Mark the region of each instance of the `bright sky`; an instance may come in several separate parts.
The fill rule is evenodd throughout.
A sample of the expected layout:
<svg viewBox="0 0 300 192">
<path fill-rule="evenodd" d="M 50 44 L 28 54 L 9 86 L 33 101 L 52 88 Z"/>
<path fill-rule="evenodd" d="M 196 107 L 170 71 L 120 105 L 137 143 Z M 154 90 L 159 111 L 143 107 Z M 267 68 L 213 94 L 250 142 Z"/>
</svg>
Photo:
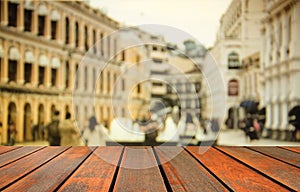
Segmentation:
<svg viewBox="0 0 300 192">
<path fill-rule="evenodd" d="M 207 47 L 211 47 L 214 43 L 219 24 L 219 20 L 230 4 L 231 0 L 156 0 L 89 0 L 90 4 L 95 7 L 99 8 L 105 12 L 110 17 L 127 26 L 133 26 L 147 24 L 155 24 L 166 25 L 177 28 L 196 38 L 201 43 Z M 167 41 L 179 44 L 183 42 L 187 37 L 182 36 L 170 35 L 170 32 L 160 31 L 158 30 L 154 32 L 164 35 Z"/>
</svg>

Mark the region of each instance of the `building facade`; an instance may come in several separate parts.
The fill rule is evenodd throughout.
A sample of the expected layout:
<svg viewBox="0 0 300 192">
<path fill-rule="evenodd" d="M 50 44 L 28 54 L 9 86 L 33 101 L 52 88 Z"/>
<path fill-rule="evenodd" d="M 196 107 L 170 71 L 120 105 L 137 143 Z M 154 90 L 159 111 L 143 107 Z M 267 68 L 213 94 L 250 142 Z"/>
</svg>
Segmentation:
<svg viewBox="0 0 300 192">
<path fill-rule="evenodd" d="M 300 92 L 299 88 L 300 74 L 300 55 L 299 51 L 300 45 L 300 40 L 299 36 L 300 28 L 300 2 L 296 0 L 268 0 L 265 7 L 266 13 L 265 17 L 263 19 L 263 25 L 262 34 L 263 38 L 261 56 L 262 63 L 261 67 L 262 89 L 263 97 L 261 105 L 266 108 L 266 120 L 267 136 L 270 137 L 280 139 L 289 139 L 292 131 L 294 128 L 288 124 L 288 113 L 291 108 L 300 104 Z"/>
<path fill-rule="evenodd" d="M 260 32 L 261 24 L 261 20 L 264 14 L 264 7 L 265 1 L 259 0 L 233 0 L 227 10 L 223 15 L 220 21 L 220 25 L 215 46 L 211 49 L 210 53 L 215 59 L 219 66 L 219 69 L 225 82 L 225 88 L 227 93 L 226 102 L 226 111 L 229 111 L 224 119 L 233 118 L 234 122 L 230 128 L 236 128 L 238 124 L 237 109 L 243 100 L 245 95 L 243 94 L 245 86 L 240 74 L 240 70 L 242 69 L 242 60 L 247 57 L 259 51 L 260 51 L 261 41 L 261 36 Z"/>
<path fill-rule="evenodd" d="M 76 119 L 78 128 L 82 130 L 86 124 L 86 120 L 92 115 L 96 114 L 98 121 L 108 127 L 116 112 L 110 103 L 122 103 L 120 93 L 115 93 L 113 88 L 122 70 L 121 56 L 118 56 L 118 37 L 108 35 L 119 28 L 119 24 L 98 10 L 91 7 L 85 2 L 81 1 L 76 2 L 56 1 L 35 1 L 27 0 L 23 1 L 3 0 L 0 4 L 0 81 L 0 120 L 3 124 L 2 137 L 3 144 L 7 142 L 8 136 L 7 131 L 9 122 L 13 122 L 17 129 L 17 142 L 32 140 L 32 126 L 38 124 L 45 124 L 49 123 L 55 110 L 60 111 L 60 119 L 64 119 L 67 112 L 71 113 L 73 118 Z M 119 105 L 116 110 L 123 116 L 124 106 Z M 100 70 L 99 65 L 104 66 L 108 60 L 110 64 Z M 114 89 L 120 92 L 123 89 Z"/>
</svg>

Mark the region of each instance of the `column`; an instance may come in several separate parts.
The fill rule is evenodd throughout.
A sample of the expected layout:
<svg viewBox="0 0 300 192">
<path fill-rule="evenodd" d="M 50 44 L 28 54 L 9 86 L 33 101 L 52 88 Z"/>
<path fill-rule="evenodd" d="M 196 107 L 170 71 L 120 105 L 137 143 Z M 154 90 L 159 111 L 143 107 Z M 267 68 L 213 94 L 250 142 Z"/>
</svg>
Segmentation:
<svg viewBox="0 0 300 192">
<path fill-rule="evenodd" d="M 297 57 L 298 59 L 300 56 L 300 51 L 299 53 L 300 45 L 299 41 L 300 28 L 300 24 L 299 26 L 300 20 L 300 2 L 298 1 L 296 1 L 292 9 L 292 25 L 291 30 L 292 28 L 291 46 L 291 57 L 293 58 Z"/>
<path fill-rule="evenodd" d="M 75 64 L 76 64 L 74 60 L 70 59 L 69 60 L 69 90 L 73 90 L 75 88 L 74 85 L 75 87 L 75 83 L 76 77 L 75 79 L 76 75 L 75 77 L 76 72 L 75 69 Z"/>
<path fill-rule="evenodd" d="M 107 76 L 108 70 L 106 69 L 104 69 L 102 73 L 103 73 L 102 78 L 102 83 L 103 81 L 102 86 L 103 84 L 102 88 L 103 92 L 104 95 L 108 94 L 107 88 L 108 88 L 107 84 L 109 83 L 107 80 Z"/>
<path fill-rule="evenodd" d="M 34 54 L 35 60 L 32 65 L 33 71 L 32 76 L 33 76 L 32 80 L 32 84 L 34 87 L 38 86 L 38 82 L 39 70 L 39 59 L 38 50 L 36 47 L 34 50 Z"/>
<path fill-rule="evenodd" d="M 45 15 L 45 37 L 46 39 L 50 39 L 51 37 L 51 22 L 50 15 L 51 17 L 50 13 L 47 15 Z"/>
<path fill-rule="evenodd" d="M 2 9 L 0 14 L 1 14 L 2 21 L 1 22 L 2 25 L 7 25 L 8 23 L 8 1 L 6 0 L 2 1 L 0 1 L 1 4 L 2 2 Z"/>
<path fill-rule="evenodd" d="M 7 83 L 8 79 L 8 54 L 7 54 L 9 50 L 8 49 L 8 45 L 7 41 L 4 41 L 3 45 L 4 53 L 6 53 L 2 59 L 2 73 L 1 78 L 2 76 L 1 82 L 3 83 Z"/>
<path fill-rule="evenodd" d="M 24 47 L 21 45 L 19 50 L 20 52 L 21 57 L 20 58 L 18 61 L 18 65 L 17 78 L 17 83 L 21 85 L 25 84 L 24 83 L 24 57 L 21 55 L 24 55 Z"/>
<path fill-rule="evenodd" d="M 266 23 L 266 49 L 264 57 L 265 57 L 265 63 L 266 67 L 269 67 L 271 63 L 270 64 L 271 49 L 272 49 L 271 44 L 271 25 L 270 23 Z"/>
<path fill-rule="evenodd" d="M 82 21 L 80 21 L 78 22 L 79 26 L 79 48 L 82 52 L 84 49 L 84 22 Z"/>
<path fill-rule="evenodd" d="M 278 63 L 278 56 L 277 51 L 279 51 L 279 41 L 278 43 L 279 39 L 278 37 L 279 35 L 279 30 L 278 32 L 279 26 L 279 21 L 277 18 L 274 22 L 273 20 L 274 24 L 273 32 L 274 34 L 274 39 L 273 43 L 272 56 L 273 60 L 272 61 L 272 65 L 274 65 Z"/>
<path fill-rule="evenodd" d="M 289 43 L 288 40 L 288 18 L 286 12 L 284 11 L 281 18 L 282 22 L 282 46 L 280 52 L 281 50 L 281 61 L 285 61 L 287 58 L 287 50 L 289 45 L 287 44 Z"/>
<path fill-rule="evenodd" d="M 18 6 L 17 21 L 18 22 L 17 25 L 19 30 L 22 31 L 23 31 L 24 27 L 24 1 L 20 1 L 19 5 Z"/>
<path fill-rule="evenodd" d="M 65 72 L 66 66 L 64 61 L 60 58 L 59 59 L 61 63 L 61 65 L 58 69 L 57 67 L 57 85 L 58 89 L 63 90 L 65 86 Z"/>
<path fill-rule="evenodd" d="M 51 58 L 49 53 L 46 54 L 47 57 L 49 62 L 47 66 L 45 66 L 45 87 L 49 88 L 51 85 L 51 61 L 50 57 Z M 47 109 L 46 107 L 45 110 Z"/>
<path fill-rule="evenodd" d="M 2 141 L 3 143 L 7 143 L 7 138 L 8 134 L 7 136 L 8 126 L 8 102 L 7 97 L 4 96 L 2 102 L 3 100 L 3 110 L 2 114 L 3 116 L 2 120 L 3 118 L 2 124 L 3 122 L 2 133 Z"/>
<path fill-rule="evenodd" d="M 40 2 L 36 1 L 33 1 L 34 5 L 34 9 L 32 13 L 32 33 L 35 35 L 37 35 L 38 29 L 38 3 Z"/>
<path fill-rule="evenodd" d="M 16 124 L 17 134 L 18 132 L 16 140 L 20 142 L 22 142 L 24 137 L 23 138 L 24 130 L 24 100 L 23 98 L 19 98 L 17 104 L 16 102 L 17 108 L 17 112 L 18 116 L 16 122 L 17 120 Z"/>
</svg>

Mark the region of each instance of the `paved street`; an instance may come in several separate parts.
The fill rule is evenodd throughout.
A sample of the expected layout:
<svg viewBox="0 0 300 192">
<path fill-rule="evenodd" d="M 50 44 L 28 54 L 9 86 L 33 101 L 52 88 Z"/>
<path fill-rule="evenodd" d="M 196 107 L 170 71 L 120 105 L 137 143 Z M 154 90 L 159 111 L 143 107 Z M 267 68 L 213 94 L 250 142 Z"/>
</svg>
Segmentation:
<svg viewBox="0 0 300 192">
<path fill-rule="evenodd" d="M 257 140 L 250 142 L 250 140 L 246 138 L 243 131 L 239 130 L 222 130 L 219 135 L 218 141 L 218 145 L 231 146 L 300 146 L 300 142 L 293 142 L 281 141 L 269 139 L 264 139 Z M 48 141 L 38 141 L 34 142 L 30 142 L 18 143 L 15 145 L 34 146 L 44 146 L 48 145 Z"/>
<path fill-rule="evenodd" d="M 224 130 L 220 132 L 218 141 L 218 145 L 237 146 L 282 146 L 300 146 L 300 142 L 293 142 L 281 141 L 269 139 L 265 139 L 263 138 L 259 140 L 255 140 L 251 142 L 250 141 L 247 137 L 246 139 L 244 132 L 240 130 Z"/>
</svg>

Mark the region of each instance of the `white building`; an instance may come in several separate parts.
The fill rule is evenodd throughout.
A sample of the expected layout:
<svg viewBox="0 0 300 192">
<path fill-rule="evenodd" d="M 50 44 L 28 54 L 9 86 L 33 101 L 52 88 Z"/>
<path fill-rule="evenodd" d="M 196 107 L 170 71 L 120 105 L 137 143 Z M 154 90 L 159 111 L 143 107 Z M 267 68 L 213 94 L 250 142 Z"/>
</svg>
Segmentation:
<svg viewBox="0 0 300 192">
<path fill-rule="evenodd" d="M 267 116 L 265 125 L 268 131 L 267 132 L 269 137 L 281 139 L 289 139 L 290 133 L 293 128 L 288 125 L 288 112 L 293 107 L 300 104 L 300 91 L 299 87 L 300 77 L 300 25 L 300 1 L 296 0 L 268 0 L 266 4 L 266 14 L 263 20 L 263 39 L 261 55 L 262 61 L 261 69 L 263 97 L 261 106 L 266 107 Z"/>
<path fill-rule="evenodd" d="M 261 24 L 261 20 L 263 16 L 264 5 L 264 1 L 260 0 L 233 0 L 229 7 L 222 17 L 220 22 L 220 26 L 215 45 L 210 52 L 215 59 L 224 78 L 227 95 L 226 102 L 226 111 L 230 112 L 225 119 L 229 117 L 233 119 L 234 123 L 232 124 L 232 128 L 237 127 L 238 122 L 236 109 L 244 99 L 243 95 L 241 91 L 244 86 L 240 73 L 242 61 L 242 59 L 260 51 L 261 41 L 261 36 L 260 32 Z"/>
</svg>

